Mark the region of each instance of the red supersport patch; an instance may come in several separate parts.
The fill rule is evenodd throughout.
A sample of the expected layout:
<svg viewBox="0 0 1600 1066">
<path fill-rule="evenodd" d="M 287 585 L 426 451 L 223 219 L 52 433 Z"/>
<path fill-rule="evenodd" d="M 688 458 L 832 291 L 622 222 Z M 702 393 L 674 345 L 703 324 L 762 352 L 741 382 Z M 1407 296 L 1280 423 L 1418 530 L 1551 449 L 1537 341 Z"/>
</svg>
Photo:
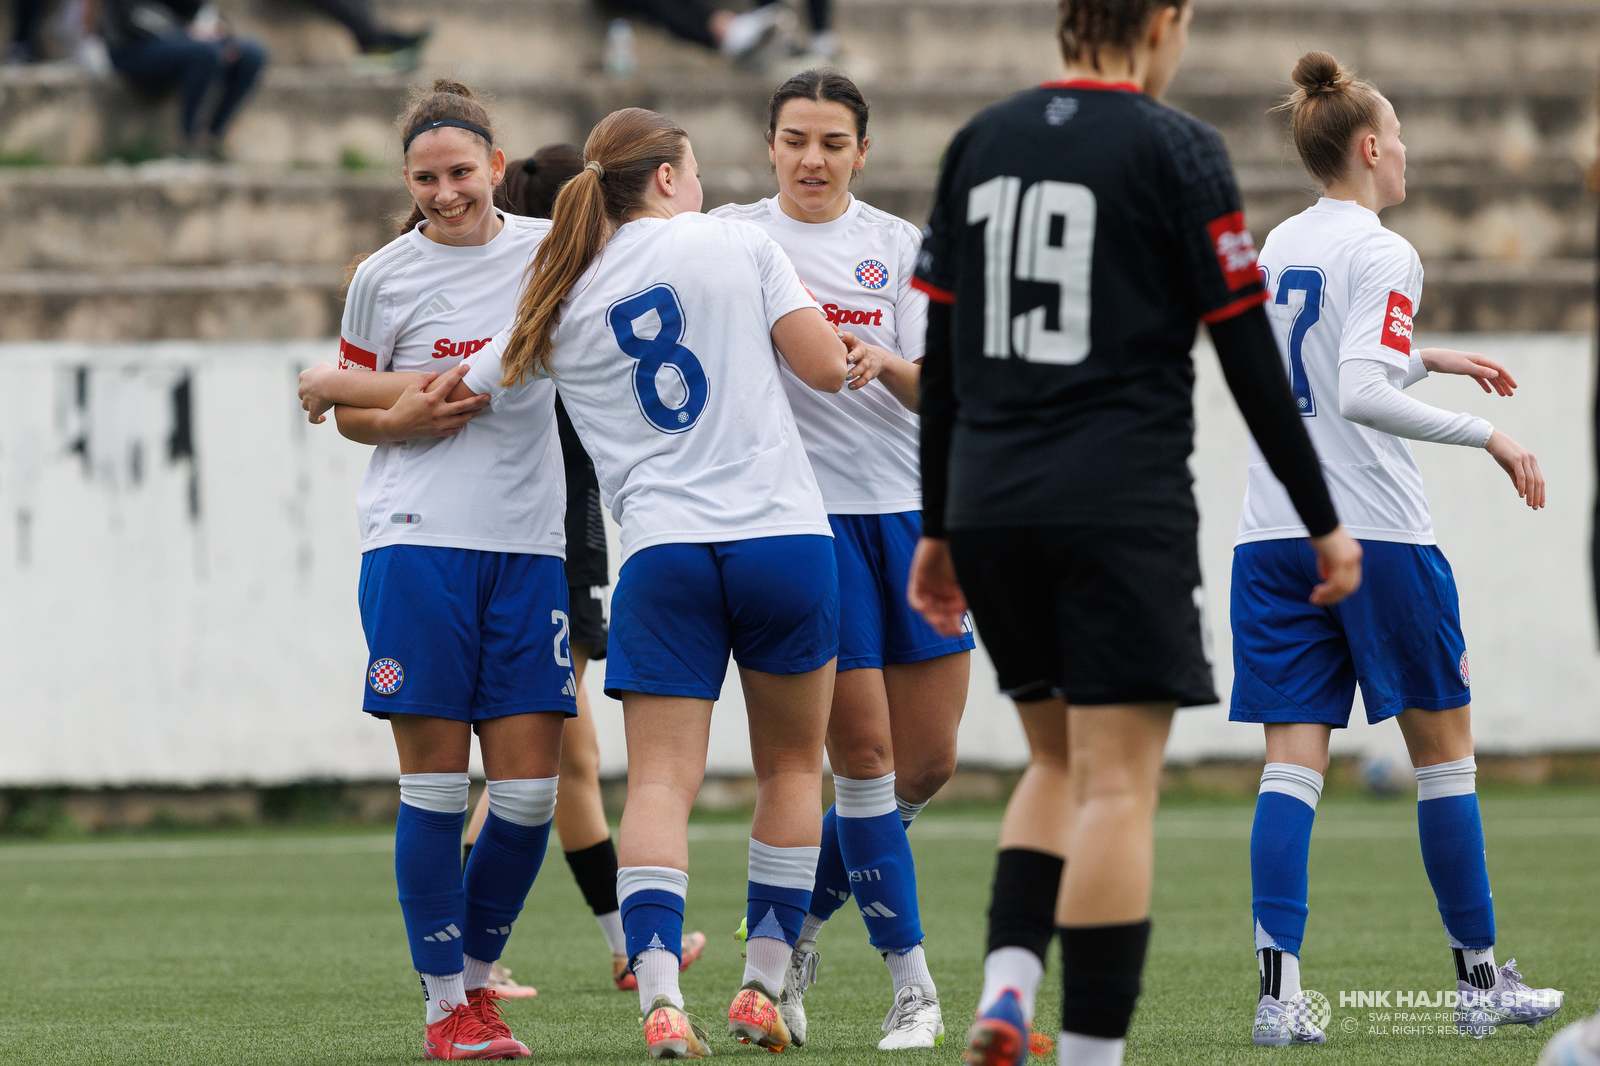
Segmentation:
<svg viewBox="0 0 1600 1066">
<path fill-rule="evenodd" d="M 376 370 L 377 358 L 376 354 L 360 348 L 341 338 L 339 353 L 339 369 L 359 369 Z"/>
<path fill-rule="evenodd" d="M 1226 282 L 1232 292 L 1261 281 L 1257 267 L 1257 252 L 1251 235 L 1246 226 L 1242 211 L 1235 211 L 1217 218 L 1206 226 Z"/>
<path fill-rule="evenodd" d="M 1410 355 L 1413 329 L 1413 303 L 1410 298 L 1397 291 L 1391 291 L 1381 331 L 1380 343 L 1408 356 Z"/>
</svg>

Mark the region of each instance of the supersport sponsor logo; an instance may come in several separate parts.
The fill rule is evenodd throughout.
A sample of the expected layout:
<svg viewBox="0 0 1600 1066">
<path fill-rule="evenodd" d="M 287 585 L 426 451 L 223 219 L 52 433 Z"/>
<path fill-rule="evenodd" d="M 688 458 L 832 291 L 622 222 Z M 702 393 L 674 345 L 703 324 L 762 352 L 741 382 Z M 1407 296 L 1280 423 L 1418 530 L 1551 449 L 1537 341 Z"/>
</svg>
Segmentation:
<svg viewBox="0 0 1600 1066">
<path fill-rule="evenodd" d="M 1389 298 L 1380 340 L 1382 344 L 1409 356 L 1411 350 L 1413 323 L 1413 304 L 1410 298 L 1399 292 L 1391 291 Z"/>
<path fill-rule="evenodd" d="M 376 370 L 377 355 L 374 353 L 360 348 L 341 337 L 339 352 L 338 369 L 357 369 Z"/>
<path fill-rule="evenodd" d="M 1257 252 L 1241 211 L 1235 211 L 1217 218 L 1208 224 L 1207 228 L 1227 284 L 1230 290 L 1238 290 L 1260 279 L 1257 267 Z"/>
<path fill-rule="evenodd" d="M 458 342 L 453 342 L 448 339 L 437 340 L 434 345 L 432 354 L 434 358 L 461 357 L 469 356 L 480 350 L 491 341 L 493 337 L 477 340 Z"/>
<path fill-rule="evenodd" d="M 880 308 L 871 311 L 844 309 L 835 304 L 830 303 L 822 305 L 822 309 L 830 323 L 837 325 L 868 325 L 881 326 L 883 313 Z"/>
</svg>

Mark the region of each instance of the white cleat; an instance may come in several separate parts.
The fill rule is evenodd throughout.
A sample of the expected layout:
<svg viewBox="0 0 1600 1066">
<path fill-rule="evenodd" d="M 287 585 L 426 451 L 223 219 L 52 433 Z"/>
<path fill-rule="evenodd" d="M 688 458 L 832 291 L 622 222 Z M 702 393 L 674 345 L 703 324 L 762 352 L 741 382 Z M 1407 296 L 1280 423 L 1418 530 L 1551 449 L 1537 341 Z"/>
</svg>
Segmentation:
<svg viewBox="0 0 1600 1066">
<path fill-rule="evenodd" d="M 878 1043 L 879 1050 L 927 1049 L 942 1045 L 945 1033 L 940 1005 L 936 995 L 916 985 L 908 985 L 897 992 L 895 1001 L 881 1027 L 886 1036 Z"/>
<path fill-rule="evenodd" d="M 1600 1066 L 1600 1013 L 1585 1020 L 1574 1023 L 1559 1031 L 1543 1049 L 1537 1061 L 1537 1066 Z"/>
<path fill-rule="evenodd" d="M 1498 1026 L 1517 1024 L 1535 1026 L 1561 1009 L 1564 1001 L 1564 992 L 1554 989 L 1533 989 L 1523 983 L 1514 958 L 1500 966 L 1494 987 L 1486 991 L 1475 989 L 1468 982 L 1458 981 L 1459 1004 L 1455 1012 L 1456 1027 L 1464 1034 L 1481 1039 Z"/>
<path fill-rule="evenodd" d="M 798 1047 L 805 1045 L 807 1030 L 807 1018 L 803 1003 L 803 995 L 806 989 L 816 982 L 819 959 L 819 953 L 813 950 L 807 952 L 797 949 L 792 952 L 790 964 L 785 974 L 779 1005 L 781 1015 L 789 1030 L 793 1046 Z"/>
<path fill-rule="evenodd" d="M 1253 1025 L 1252 1040 L 1255 1045 L 1280 1047 L 1295 1044 L 1322 1044 L 1327 1042 L 1326 1034 L 1311 1019 L 1309 1009 L 1303 997 L 1295 996 L 1285 1003 L 1267 994 L 1260 999 Z"/>
</svg>

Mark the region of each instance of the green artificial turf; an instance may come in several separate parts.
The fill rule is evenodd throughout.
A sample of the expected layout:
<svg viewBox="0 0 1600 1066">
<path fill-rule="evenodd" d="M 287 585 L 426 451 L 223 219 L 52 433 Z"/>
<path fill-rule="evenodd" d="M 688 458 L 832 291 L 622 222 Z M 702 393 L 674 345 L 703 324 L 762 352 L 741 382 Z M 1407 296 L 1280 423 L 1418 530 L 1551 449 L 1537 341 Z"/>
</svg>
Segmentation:
<svg viewBox="0 0 1600 1066">
<path fill-rule="evenodd" d="M 223 837 L 0 845 L 0 1061 L 38 1063 L 245 1063 L 412 1062 L 421 1059 L 421 1005 L 394 897 L 392 861 L 384 836 L 262 829 Z M 1327 1048 L 1256 1049 L 1247 1040 L 1255 994 L 1248 884 L 1249 805 L 1212 804 L 1164 810 L 1159 824 L 1152 950 L 1126 1060 L 1130 1064 L 1270 1062 L 1531 1064 L 1542 1042 L 1600 1002 L 1595 906 L 1600 794 L 1486 796 L 1483 802 L 1502 960 L 1515 954 L 1531 984 L 1565 988 L 1568 1005 L 1553 1025 L 1500 1031 L 1480 1043 L 1450 1035 L 1396 1034 L 1397 1019 L 1373 1020 L 1374 1008 L 1341 1007 L 1339 992 L 1454 989 L 1448 953 L 1417 848 L 1412 803 L 1331 799 L 1319 808 L 1311 861 L 1311 911 L 1303 978 L 1334 1004 Z M 552 851 L 504 960 L 541 995 L 507 1005 L 508 1021 L 541 1062 L 630 1063 L 644 1058 L 635 996 L 610 990 L 608 951 L 557 851 Z M 924 817 L 912 830 L 921 877 L 922 921 L 951 1036 L 937 1051 L 899 1053 L 906 1060 L 955 1063 L 978 992 L 997 810 Z M 743 912 L 746 855 L 742 827 L 724 822 L 696 825 L 687 927 L 709 934 L 707 954 L 683 979 L 690 1009 L 707 1021 L 717 1056 L 759 1061 L 767 1053 L 733 1044 L 717 1024 L 740 980 L 739 949 L 731 934 Z M 787 1057 L 846 1064 L 885 1062 L 875 1045 L 890 986 L 853 907 L 845 907 L 823 933 L 821 981 L 807 996 L 813 1039 Z M 1039 1028 L 1053 1031 L 1059 984 L 1053 967 L 1039 1000 Z"/>
</svg>

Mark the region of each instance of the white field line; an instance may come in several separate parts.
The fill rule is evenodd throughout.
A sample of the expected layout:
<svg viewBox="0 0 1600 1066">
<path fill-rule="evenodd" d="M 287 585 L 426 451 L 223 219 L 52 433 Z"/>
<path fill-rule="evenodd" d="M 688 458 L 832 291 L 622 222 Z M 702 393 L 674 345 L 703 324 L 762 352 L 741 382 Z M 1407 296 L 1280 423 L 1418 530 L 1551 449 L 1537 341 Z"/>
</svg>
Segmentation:
<svg viewBox="0 0 1600 1066">
<path fill-rule="evenodd" d="M 254 858 L 388 853 L 393 851 L 393 838 L 385 834 L 269 839 L 231 839 L 53 844 L 0 845 L 0 865 L 11 863 Z M 1600 817 L 1562 817 L 1558 818 L 1489 820 L 1485 825 L 1486 836 L 1558 837 L 1600 835 Z M 1155 832 L 1158 839 L 1195 840 L 1244 840 L 1250 838 L 1251 824 L 1242 820 L 1216 821 L 1177 817 L 1158 819 Z M 999 821 L 925 818 L 917 821 L 910 832 L 913 839 L 993 841 L 998 839 Z M 1407 821 L 1335 821 L 1316 826 L 1316 838 L 1369 840 L 1414 838 L 1417 826 Z M 749 827 L 740 823 L 691 824 L 688 834 L 690 841 L 733 843 L 748 839 Z"/>
</svg>

